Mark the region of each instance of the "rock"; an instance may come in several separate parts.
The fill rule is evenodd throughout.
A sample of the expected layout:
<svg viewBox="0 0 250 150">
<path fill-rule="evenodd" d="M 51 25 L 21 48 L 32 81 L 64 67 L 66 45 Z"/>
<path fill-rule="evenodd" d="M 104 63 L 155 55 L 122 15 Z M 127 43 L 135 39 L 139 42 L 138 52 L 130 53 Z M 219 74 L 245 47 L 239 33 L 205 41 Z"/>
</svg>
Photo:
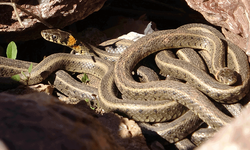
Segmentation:
<svg viewBox="0 0 250 150">
<path fill-rule="evenodd" d="M 149 150 L 148 146 L 147 145 L 145 137 L 142 134 L 141 128 L 139 127 L 137 123 L 133 120 L 128 119 L 113 113 L 105 113 L 101 116 L 102 115 L 99 115 L 98 120 L 106 127 L 107 127 L 111 134 L 115 139 L 115 140 L 118 144 L 122 146 L 127 150 L 139 150 L 137 149 L 144 150 Z"/>
<path fill-rule="evenodd" d="M 250 1 L 244 0 L 237 0 L 239 1 L 231 0 L 210 1 L 208 0 L 186 0 L 186 1 L 190 7 L 199 12 L 203 15 L 206 20 L 215 25 L 223 27 L 222 28 L 222 30 L 226 37 L 226 38 L 230 40 L 237 45 L 246 52 L 249 57 L 250 55 L 250 40 L 249 36 L 250 32 L 250 23 L 249 19 L 250 11 Z"/>
<path fill-rule="evenodd" d="M 211 148 L 214 150 L 227 150 L 231 149 L 244 150 L 248 150 L 250 146 L 249 140 L 250 136 L 250 116 L 249 118 L 250 111 L 250 107 L 248 107 L 243 110 L 241 115 L 237 118 L 230 124 L 227 126 L 223 128 L 218 132 L 215 135 L 212 139 L 210 139 L 200 146 L 197 150 L 210 150 Z"/>
<path fill-rule="evenodd" d="M 93 117 L 83 112 L 76 108 L 63 104 L 53 97 L 42 93 L 29 94 L 21 96 L 16 96 L 0 93 L 0 100 L 0 148 L 11 149 L 23 149 L 27 150 L 40 149 L 52 150 L 59 149 L 97 149 L 101 150 L 108 149 L 124 149 L 114 142 L 112 137 L 105 127 L 104 127 Z"/>
<path fill-rule="evenodd" d="M 0 34 L 1 35 L 0 41 L 8 42 L 12 40 L 18 41 L 16 40 L 26 41 L 31 39 L 35 39 L 40 37 L 40 32 L 42 29 L 54 27 L 55 28 L 62 28 L 75 22 L 83 19 L 94 12 L 99 10 L 104 4 L 106 0 L 97 0 L 93 1 L 85 0 L 51 0 L 31 1 L 27 2 L 26 0 L 16 0 L 17 7 L 17 13 L 21 19 L 22 24 L 18 23 L 17 17 L 11 6 L 5 5 L 0 5 Z M 28 14 L 23 11 L 29 11 L 31 14 Z M 46 28 L 41 22 L 41 21 L 47 25 Z M 24 10 L 20 10 L 19 8 L 24 9 Z M 3 0 L 1 0 L 0 3 L 3 2 Z M 39 20 L 36 18 L 40 18 Z"/>
</svg>

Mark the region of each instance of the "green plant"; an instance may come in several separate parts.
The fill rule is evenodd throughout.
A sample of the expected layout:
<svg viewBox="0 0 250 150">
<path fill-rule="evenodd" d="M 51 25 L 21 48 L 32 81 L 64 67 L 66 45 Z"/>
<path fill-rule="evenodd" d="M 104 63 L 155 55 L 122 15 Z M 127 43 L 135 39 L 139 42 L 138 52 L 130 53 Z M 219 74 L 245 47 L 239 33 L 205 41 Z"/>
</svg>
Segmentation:
<svg viewBox="0 0 250 150">
<path fill-rule="evenodd" d="M 87 97 L 85 100 L 87 104 L 88 102 L 89 104 L 91 109 L 94 110 L 95 110 L 95 108 L 91 106 L 90 101 Z"/>
<path fill-rule="evenodd" d="M 8 44 L 6 52 L 7 58 L 14 59 L 16 59 L 17 53 L 17 47 L 15 43 L 15 42 L 12 41 Z"/>
<path fill-rule="evenodd" d="M 82 77 L 81 81 L 84 83 L 88 83 L 90 81 L 86 73 L 84 73 L 84 75 Z"/>
<path fill-rule="evenodd" d="M 28 69 L 28 73 L 30 74 L 33 66 L 33 64 L 32 62 Z M 22 76 L 25 76 L 26 80 L 28 80 L 30 78 L 26 76 L 23 71 L 20 72 L 24 75 Z"/>
<path fill-rule="evenodd" d="M 14 41 L 12 41 L 8 44 L 6 52 L 7 58 L 14 59 L 16 59 L 17 55 L 17 47 Z M 20 77 L 17 73 L 17 75 L 13 75 L 11 78 L 16 81 L 20 81 Z M 28 69 L 28 71 L 30 74 L 33 66 L 32 62 Z M 28 77 L 22 72 L 21 72 L 26 78 L 27 82 L 28 81 Z"/>
</svg>

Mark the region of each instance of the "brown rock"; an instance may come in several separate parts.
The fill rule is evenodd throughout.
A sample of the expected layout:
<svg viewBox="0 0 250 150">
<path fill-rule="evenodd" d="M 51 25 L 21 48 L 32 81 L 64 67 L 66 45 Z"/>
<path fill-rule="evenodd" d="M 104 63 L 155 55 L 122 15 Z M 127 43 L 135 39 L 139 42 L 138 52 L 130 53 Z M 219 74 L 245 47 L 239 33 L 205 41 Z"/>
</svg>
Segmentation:
<svg viewBox="0 0 250 150">
<path fill-rule="evenodd" d="M 115 140 L 118 144 L 122 146 L 127 150 L 139 150 L 137 149 L 144 150 L 149 150 L 145 139 L 142 133 L 141 129 L 135 121 L 127 118 L 125 118 L 113 113 L 106 113 L 101 116 L 99 114 L 98 120 L 106 127 L 107 127 L 111 134 L 115 139 Z"/>
<path fill-rule="evenodd" d="M 83 19 L 94 12 L 99 10 L 102 7 L 106 0 L 97 0 L 93 1 L 85 0 L 61 0 L 59 1 L 55 0 L 33 1 L 20 0 L 16 0 L 17 8 L 17 12 L 20 18 L 21 18 L 22 24 L 18 22 L 16 14 L 11 6 L 6 5 L 2 5 L 4 0 L 1 0 L 0 3 L 0 34 L 3 34 L 3 38 L 0 39 L 2 41 L 19 40 L 26 41 L 24 40 L 34 39 L 40 37 L 40 31 L 45 28 L 44 23 L 47 27 L 62 28 L 75 22 Z M 29 12 L 32 14 L 27 14 Z"/>
<path fill-rule="evenodd" d="M 88 150 L 96 149 L 100 150 L 115 149 L 124 149 L 115 143 L 109 132 L 93 117 L 75 108 L 64 105 L 55 98 L 42 93 L 38 93 L 34 94 L 30 94 L 16 97 L 12 95 L 4 94 L 0 94 L 0 144 L 0 148 L 17 149 L 23 149 L 27 150 L 32 149 L 50 149 L 54 150 L 61 149 L 90 149 Z"/>
</svg>

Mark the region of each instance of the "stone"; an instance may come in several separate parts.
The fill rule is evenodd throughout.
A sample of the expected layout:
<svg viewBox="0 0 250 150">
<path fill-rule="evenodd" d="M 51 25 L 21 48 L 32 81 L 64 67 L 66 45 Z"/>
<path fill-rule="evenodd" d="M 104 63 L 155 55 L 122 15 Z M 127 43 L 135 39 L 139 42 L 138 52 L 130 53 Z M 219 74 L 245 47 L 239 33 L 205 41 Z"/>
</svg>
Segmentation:
<svg viewBox="0 0 250 150">
<path fill-rule="evenodd" d="M 31 1 L 27 2 L 26 0 L 18 0 L 14 1 L 17 7 L 17 14 L 21 19 L 22 25 L 18 22 L 16 14 L 11 6 L 5 5 L 6 3 L 10 4 L 12 3 L 1 0 L 0 3 L 0 34 L 2 38 L 0 38 L 1 42 L 13 40 L 18 41 L 16 40 L 26 41 L 32 39 L 37 39 L 40 35 L 40 31 L 46 28 L 62 28 L 75 22 L 83 19 L 94 12 L 95 12 L 102 8 L 106 0 L 97 0 L 93 1 L 85 0 L 49 0 Z"/>
<path fill-rule="evenodd" d="M 108 129 L 113 137 L 114 137 L 116 142 L 127 150 L 139 150 L 137 149 L 144 150 L 149 150 L 148 146 L 147 145 L 146 140 L 142 133 L 141 129 L 135 121 L 121 116 L 114 113 L 104 113 L 103 115 L 99 115 L 98 118 L 98 119 L 101 123 L 103 125 L 108 128 Z"/>
<path fill-rule="evenodd" d="M 0 148 L 5 149 L 23 149 L 27 150 L 40 149 L 52 150 L 59 149 L 94 149 L 103 150 L 109 149 L 111 150 L 124 149 L 115 142 L 108 130 L 104 127 L 92 116 L 87 114 L 72 106 L 66 105 L 60 102 L 55 97 L 46 95 L 45 93 L 37 93 L 17 96 L 1 93 L 0 96 L 0 135 Z"/>
<path fill-rule="evenodd" d="M 250 56 L 250 37 L 249 39 L 250 33 L 250 23 L 249 19 L 250 11 L 250 1 L 244 0 L 222 0 L 218 1 L 212 0 L 186 0 L 187 4 L 193 9 L 201 13 L 207 21 L 214 25 L 222 27 L 222 30 L 226 38 L 230 40 L 235 44 L 239 46 L 241 49 L 245 51 L 248 56 Z"/>
<path fill-rule="evenodd" d="M 250 107 L 246 107 L 238 117 L 231 123 L 225 127 L 220 130 L 219 132 L 215 133 L 214 137 L 210 139 L 201 145 L 197 150 L 210 150 L 211 148 L 214 150 L 233 150 L 231 149 L 238 150 L 248 150 L 250 146 L 249 140 L 250 136 L 250 116 L 249 118 L 250 111 Z"/>
</svg>

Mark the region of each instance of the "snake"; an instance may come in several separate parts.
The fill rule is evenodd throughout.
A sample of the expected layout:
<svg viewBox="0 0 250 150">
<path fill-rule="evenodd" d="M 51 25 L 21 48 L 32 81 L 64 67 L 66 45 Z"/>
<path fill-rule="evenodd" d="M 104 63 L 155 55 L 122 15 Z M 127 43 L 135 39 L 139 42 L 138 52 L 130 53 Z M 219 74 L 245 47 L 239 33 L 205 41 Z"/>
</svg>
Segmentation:
<svg viewBox="0 0 250 150">
<path fill-rule="evenodd" d="M 103 80 L 103 76 L 105 76 L 109 72 L 113 72 L 113 64 L 110 63 L 100 58 L 96 57 L 94 61 L 90 56 L 80 55 L 74 55 L 62 53 L 56 53 L 58 54 L 53 54 L 47 57 L 34 67 L 30 73 L 24 71 L 25 77 L 21 72 L 19 75 L 21 79 L 19 82 L 30 85 L 38 83 L 45 79 L 52 73 L 60 69 L 69 71 L 74 72 L 85 73 L 89 73 L 94 75 Z M 117 109 L 121 112 L 125 113 L 129 111 L 132 113 L 128 116 L 136 120 L 141 121 L 145 121 L 149 118 L 152 121 L 162 121 L 174 119 L 178 117 L 184 113 L 186 109 L 181 105 L 173 101 L 166 100 L 153 103 L 151 102 L 146 102 L 144 103 L 131 101 L 125 102 L 120 98 L 111 108 Z M 61 85 L 65 88 L 64 89 L 69 91 L 76 95 L 79 95 L 80 99 L 84 99 L 86 96 L 81 83 L 75 83 L 74 87 L 73 85 L 67 83 L 66 85 L 70 85 L 70 86 Z M 0 63 L 5 62 L 14 66 L 21 61 L 7 59 L 1 56 Z M 0 82 L 9 78 L 11 77 L 1 77 Z M 148 114 L 140 113 L 141 110 L 147 111 Z M 169 115 L 165 115 L 166 110 L 170 112 Z M 98 93 L 96 98 L 99 99 L 99 89 Z M 25 76 L 29 78 L 28 82 Z M 89 98 L 93 99 L 90 94 Z M 5 66 L 0 65 L 1 68 Z M 155 113 L 157 109 L 158 113 Z M 100 99 L 100 104 L 102 104 Z"/>
<path fill-rule="evenodd" d="M 221 40 L 216 36 L 207 32 L 203 32 L 199 30 L 192 30 L 194 31 L 184 30 L 158 31 L 153 33 L 140 39 L 134 44 L 129 47 L 119 58 L 115 64 L 114 77 L 116 85 L 123 95 L 128 99 L 133 99 L 134 101 L 143 100 L 149 100 L 156 101 L 166 99 L 171 99 L 186 106 L 212 127 L 218 129 L 232 120 L 217 110 L 217 109 L 202 93 L 182 83 L 174 81 L 156 81 L 148 83 L 138 83 L 134 81 L 130 73 L 138 62 L 150 54 L 169 48 L 178 48 L 189 47 L 199 49 L 204 49 L 211 53 L 212 53 L 213 60 L 211 66 L 213 66 L 214 70 L 218 70 L 225 67 L 224 66 L 225 61 L 221 58 L 225 55 L 220 55 L 222 50 L 216 51 L 219 49 L 223 48 Z M 249 89 L 249 66 L 240 69 L 244 69 L 248 72 L 245 80 L 243 80 L 241 85 L 235 86 L 229 86 L 221 84 L 224 88 L 219 89 L 220 93 L 211 89 L 207 89 L 208 93 L 218 101 L 226 101 L 229 103 L 234 99 L 238 100 L 245 96 Z M 248 64 L 246 55 L 241 53 L 237 53 L 244 65 Z M 201 80 L 206 78 L 200 76 Z M 216 59 L 215 56 L 220 57 Z M 204 86 L 208 87 L 206 83 Z M 186 67 L 190 68 L 190 65 Z M 185 71 L 187 68 L 183 68 Z M 196 73 L 194 70 L 192 73 Z M 213 116 L 209 115 L 213 113 Z"/>
<path fill-rule="evenodd" d="M 28 82 L 24 81 L 24 77 L 20 74 L 23 83 L 34 84 L 40 82 L 53 72 L 59 69 L 64 69 L 69 71 L 84 72 L 90 72 L 102 79 L 98 92 L 97 97 L 102 108 L 106 111 L 118 111 L 138 121 L 153 122 L 159 122 L 169 120 L 176 118 L 185 112 L 184 105 L 190 109 L 213 128 L 218 129 L 227 123 L 231 122 L 231 118 L 227 117 L 216 108 L 205 95 L 196 89 L 179 82 L 173 81 L 154 81 L 146 83 L 140 83 L 133 81 L 131 73 L 135 64 L 148 55 L 155 52 L 168 48 L 190 47 L 200 49 L 206 49 L 212 55 L 211 72 L 216 76 L 221 68 L 225 68 L 225 61 L 222 57 L 226 54 L 223 54 L 223 45 L 218 37 L 210 33 L 205 33 L 197 30 L 191 31 L 176 30 L 166 31 L 157 31 L 139 40 L 128 48 L 120 57 L 116 54 L 109 56 L 104 52 L 94 47 L 87 44 L 83 44 L 74 39 L 71 35 L 60 30 L 52 30 L 50 29 L 43 32 L 42 35 L 47 40 L 71 47 L 75 50 L 84 53 L 90 54 L 90 56 L 76 56 L 68 54 L 54 54 L 46 58 L 32 69 L 31 73 L 25 73 L 29 78 Z M 238 100 L 244 96 L 248 90 L 249 78 L 248 74 L 241 80 L 244 84 L 236 86 L 241 88 L 232 88 L 230 86 L 219 84 L 227 88 L 223 91 L 231 91 L 230 96 L 216 93 L 217 99 L 230 100 L 231 95 Z M 236 66 L 245 66 L 249 64 L 246 60 L 246 56 L 236 52 L 229 55 L 235 59 Z M 117 98 L 113 92 L 116 87 L 123 93 L 124 100 Z M 95 56 L 95 53 L 102 58 L 112 62 L 116 61 L 115 66 L 97 57 L 93 60 L 91 56 Z M 249 72 L 249 68 L 245 67 L 237 67 L 241 70 L 244 69 Z M 82 92 L 82 89 L 74 89 L 73 94 L 77 91 Z M 0 59 L 1 63 L 7 61 L 1 57 Z M 173 113 L 166 116 L 166 112 Z M 179 108 L 184 111 L 175 111 Z M 67 37 L 67 39 L 63 39 L 60 37 Z M 201 43 L 205 41 L 205 45 Z"/>
<path fill-rule="evenodd" d="M 147 130 L 153 131 L 171 143 L 176 142 L 187 136 L 188 134 L 199 127 L 199 118 L 190 111 L 189 111 L 184 115 L 183 115 L 178 119 L 182 119 L 182 121 L 176 122 L 178 120 L 176 120 L 172 122 L 151 125 L 143 123 L 138 124 L 142 127 L 145 128 L 147 133 Z M 188 48 L 184 48 L 176 51 L 176 55 L 177 55 L 179 59 L 183 60 L 192 64 L 195 65 L 202 70 L 207 71 L 206 67 L 204 63 L 198 54 L 192 49 Z M 210 128 L 206 129 L 202 127 L 202 130 L 195 131 L 192 135 L 192 142 L 196 143 L 197 147 L 199 143 L 200 143 L 205 139 L 207 139 L 211 137 L 215 131 L 214 129 Z M 233 116 L 238 116 L 243 106 L 239 103 L 237 103 L 232 105 L 223 104 L 232 115 Z M 171 50 L 168 50 L 167 56 L 171 58 L 171 57 L 175 58 L 175 56 L 172 52 Z M 188 129 L 187 128 L 189 124 L 193 124 L 192 128 Z M 175 134 L 172 133 L 173 128 L 176 128 L 175 130 Z M 185 127 L 188 130 L 181 130 Z M 159 55 L 163 55 L 160 53 L 156 54 Z M 177 59 L 176 59 L 176 61 L 181 61 Z M 169 74 L 170 76 L 174 74 Z M 175 136 L 177 135 L 181 135 L 179 136 Z"/>
<path fill-rule="evenodd" d="M 74 51 L 70 53 L 78 53 L 91 56 L 98 56 L 102 58 L 111 62 L 114 62 L 119 58 L 120 54 L 114 53 L 109 53 L 87 43 L 82 40 L 80 40 L 81 38 L 74 35 L 74 36 L 70 33 L 59 29 L 47 29 L 41 31 L 41 36 L 48 41 L 52 42 L 66 46 L 70 47 L 70 48 Z M 75 36 L 77 37 L 76 39 Z"/>
</svg>

